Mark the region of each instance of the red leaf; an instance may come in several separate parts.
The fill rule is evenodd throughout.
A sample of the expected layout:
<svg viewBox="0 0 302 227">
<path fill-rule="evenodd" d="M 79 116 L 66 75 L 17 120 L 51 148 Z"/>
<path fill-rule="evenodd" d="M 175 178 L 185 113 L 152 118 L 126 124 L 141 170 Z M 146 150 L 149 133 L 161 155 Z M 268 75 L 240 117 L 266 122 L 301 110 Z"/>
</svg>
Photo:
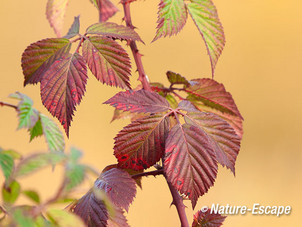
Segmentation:
<svg viewBox="0 0 302 227">
<path fill-rule="evenodd" d="M 152 42 L 156 40 L 161 37 L 171 36 L 177 34 L 184 26 L 186 22 L 187 18 L 187 12 L 184 1 L 182 0 L 161 0 L 159 6 L 158 17 L 157 24 L 158 22 L 156 35 L 154 38 Z"/>
<path fill-rule="evenodd" d="M 107 227 L 130 227 L 125 216 L 124 215 L 124 211 L 120 208 L 115 207 L 115 208 L 111 215 L 111 213 L 109 213 L 109 219 L 107 223 Z"/>
<path fill-rule="evenodd" d="M 215 154 L 211 147 L 211 143 L 209 140 L 207 135 L 198 127 L 188 124 L 181 125 L 177 123 L 171 130 L 166 141 L 164 168 L 167 178 L 178 191 L 188 197 L 192 202 L 193 209 L 195 207 L 198 197 L 207 192 L 209 188 L 213 185 L 217 174 L 217 162 Z"/>
<path fill-rule="evenodd" d="M 100 16 L 100 20 L 103 22 L 107 21 L 110 18 L 115 14 L 118 10 L 114 4 L 109 0 L 96 0 L 97 6 L 98 10 L 99 8 Z"/>
<path fill-rule="evenodd" d="M 24 85 L 30 84 L 34 84 L 42 80 L 43 75 L 50 65 L 62 55 L 69 52 L 71 45 L 70 41 L 68 39 L 60 38 L 54 38 L 50 39 L 44 39 L 32 44 L 26 48 L 22 55 L 22 65 L 23 73 L 25 77 Z"/>
<path fill-rule="evenodd" d="M 109 216 L 107 209 L 103 201 L 96 198 L 92 190 L 91 190 L 81 198 L 74 207 L 72 211 L 76 214 L 81 217 L 83 221 L 87 224 L 88 227 L 96 227 L 94 226 L 102 227 L 106 227 Z"/>
<path fill-rule="evenodd" d="M 76 53 L 74 54 L 67 54 L 63 56 L 59 59 L 54 62 L 45 73 L 42 79 L 41 84 L 41 95 L 42 101 L 44 105 L 49 111 L 53 116 L 57 117 L 60 122 L 64 126 L 67 136 L 69 135 L 69 127 L 71 123 L 74 110 L 76 105 L 80 103 L 83 95 L 84 95 L 87 78 L 87 70 L 83 57 Z"/>
<path fill-rule="evenodd" d="M 158 161 L 159 161 L 163 154 L 165 146 L 165 139 L 167 135 L 169 128 L 169 120 L 167 117 L 160 115 L 148 117 L 134 121 L 129 125 L 127 126 L 121 131 L 119 133 L 115 139 L 114 155 L 115 155 L 119 162 L 119 166 L 123 168 L 128 168 L 136 170 L 146 169 L 153 165 Z"/>
<path fill-rule="evenodd" d="M 120 92 L 105 102 L 103 103 L 105 104 L 109 104 L 114 107 L 121 110 L 126 111 L 142 113 L 142 112 L 147 113 L 154 113 L 163 112 L 169 110 L 169 104 L 167 100 L 158 94 L 154 92 L 144 90 L 132 91 L 134 90 L 130 90 L 125 92 Z"/>
<path fill-rule="evenodd" d="M 127 53 L 125 51 L 119 44 L 111 39 L 102 37 L 91 37 L 84 41 L 82 49 L 84 58 L 88 65 L 91 71 L 95 77 L 103 83 L 106 83 L 107 85 L 119 87 L 129 89 L 130 87 L 129 81 L 129 77 L 131 74 L 131 69 L 130 60 Z"/>
<path fill-rule="evenodd" d="M 111 22 L 105 22 L 101 23 L 97 23 L 92 25 L 87 28 L 86 33 L 89 34 L 95 34 L 118 39 L 124 40 L 128 40 L 139 41 L 143 42 L 137 33 L 132 29 L 128 27 L 121 25 L 116 24 Z"/>
<path fill-rule="evenodd" d="M 57 37 L 61 37 L 61 33 L 63 28 L 63 23 L 67 6 L 69 0 L 48 0 L 47 2 L 46 15 L 49 22 L 51 26 L 54 30 L 57 36 Z"/>
<path fill-rule="evenodd" d="M 99 189 L 103 190 L 115 205 L 124 209 L 128 211 L 129 206 L 132 202 L 136 194 L 136 185 L 135 181 L 131 178 L 129 174 L 123 170 L 115 168 L 112 168 L 102 173 L 99 178 L 95 181 L 94 185 Z"/>
<path fill-rule="evenodd" d="M 194 124 L 196 126 L 200 127 L 200 129 L 204 131 L 210 140 L 212 149 L 215 151 L 217 160 L 222 166 L 226 166 L 227 168 L 231 169 L 235 175 L 235 163 L 240 147 L 240 139 L 239 137 L 231 126 L 217 115 L 211 113 L 199 112 L 192 112 L 185 115 L 185 119 L 186 123 Z"/>
<path fill-rule="evenodd" d="M 191 81 L 192 86 L 187 87 L 185 91 L 188 93 L 187 99 L 191 101 L 198 109 L 204 112 L 211 112 L 217 114 L 225 120 L 234 128 L 236 132 L 241 138 L 243 133 L 242 130 L 242 121 L 243 119 L 230 93 L 226 91 L 223 85 L 211 79 L 204 78 L 202 79 L 196 79 Z"/>
<path fill-rule="evenodd" d="M 211 209 L 209 209 L 205 212 L 199 211 L 194 215 L 194 219 L 192 225 L 192 227 L 220 227 L 223 223 L 226 217 L 227 216 L 223 216 L 220 214 L 211 213 Z"/>
</svg>

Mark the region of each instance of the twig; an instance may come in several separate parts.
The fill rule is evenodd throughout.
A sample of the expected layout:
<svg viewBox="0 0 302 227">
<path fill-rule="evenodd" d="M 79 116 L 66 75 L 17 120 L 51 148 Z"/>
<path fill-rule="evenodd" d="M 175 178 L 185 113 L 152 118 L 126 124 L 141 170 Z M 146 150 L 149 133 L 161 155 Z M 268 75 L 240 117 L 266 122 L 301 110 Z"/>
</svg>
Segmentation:
<svg viewBox="0 0 302 227">
<path fill-rule="evenodd" d="M 150 175 L 154 176 L 154 177 L 158 175 L 162 175 L 163 173 L 163 169 L 160 169 L 152 171 L 149 172 L 145 172 L 137 174 L 130 176 L 134 179 L 136 179 L 140 177 L 146 176 L 150 176 Z"/>
<path fill-rule="evenodd" d="M 138 79 L 141 83 L 143 87 L 143 89 L 150 91 L 152 91 L 149 83 L 146 76 L 141 59 L 142 55 L 139 52 L 135 41 L 131 40 L 129 43 L 132 53 L 136 63 L 137 69 L 139 74 L 139 78 Z M 127 0 L 123 0 L 122 3 L 124 11 L 125 21 L 128 28 L 134 29 L 134 27 L 131 20 L 130 8 L 130 4 Z"/>
<path fill-rule="evenodd" d="M 0 100 L 0 106 L 5 106 L 13 108 L 17 110 L 18 107 L 15 105 L 10 104 L 5 102 L 1 102 Z"/>
</svg>

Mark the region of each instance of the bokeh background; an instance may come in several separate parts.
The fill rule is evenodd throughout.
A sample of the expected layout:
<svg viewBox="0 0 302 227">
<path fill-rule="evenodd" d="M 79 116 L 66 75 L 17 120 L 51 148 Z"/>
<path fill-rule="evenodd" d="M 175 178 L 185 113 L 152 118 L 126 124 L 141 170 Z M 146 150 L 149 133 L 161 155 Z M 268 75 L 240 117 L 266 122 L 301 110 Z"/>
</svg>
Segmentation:
<svg viewBox="0 0 302 227">
<path fill-rule="evenodd" d="M 251 1 L 233 0 L 214 0 L 225 31 L 227 43 L 216 69 L 215 79 L 224 84 L 227 90 L 231 92 L 244 118 L 244 134 L 241 150 L 236 163 L 236 177 L 229 171 L 221 167 L 215 184 L 208 193 L 199 199 L 196 209 L 218 203 L 222 205 L 245 205 L 251 208 L 255 202 L 263 205 L 292 206 L 292 211 L 290 215 L 278 217 L 269 215 L 235 215 L 227 217 L 224 226 L 301 226 L 302 202 L 301 192 L 302 186 L 302 148 L 301 143 L 302 91 L 302 31 L 301 0 L 255 0 Z M 152 81 L 157 81 L 167 84 L 165 73 L 168 69 L 177 72 L 190 79 L 201 77 L 210 77 L 210 62 L 202 39 L 190 18 L 178 36 L 159 40 L 151 43 L 156 31 L 157 10 L 159 1 L 139 1 L 132 4 L 133 22 L 146 45 L 138 44 L 142 54 L 146 73 Z M 15 103 L 6 96 L 18 90 L 32 97 L 36 108 L 50 116 L 41 103 L 39 85 L 23 87 L 23 78 L 20 61 L 22 52 L 29 44 L 47 37 L 54 37 L 54 33 L 49 26 L 45 16 L 46 0 L 31 0 L 27 1 L 2 1 L 0 7 L 0 100 Z M 107 165 L 116 162 L 113 153 L 113 137 L 129 122 L 123 119 L 110 124 L 113 108 L 101 104 L 120 90 L 100 84 L 89 72 L 87 92 L 76 112 L 70 131 L 70 137 L 67 141 L 67 147 L 75 146 L 84 152 L 83 162 L 101 170 Z M 180 226 L 175 207 L 169 207 L 172 200 L 167 185 L 162 177 L 148 177 L 143 180 L 143 190 L 139 190 L 127 216 L 131 226 Z M 27 130 L 16 131 L 17 119 L 15 111 L 9 108 L 0 108 L 0 146 L 5 149 L 14 149 L 25 154 L 47 150 L 43 136 L 30 143 Z M 47 199 L 57 188 L 61 180 L 61 171 L 59 167 L 55 172 L 46 169 L 22 180 L 23 188 L 40 190 L 43 199 Z M 81 31 L 98 20 L 97 10 L 87 0 L 70 0 L 64 27 L 66 33 L 75 16 L 81 15 Z M 188 219 L 192 220 L 193 214 L 190 203 L 186 201 Z M 122 23 L 122 10 L 111 21 Z M 133 85 L 138 84 L 134 65 L 132 79 Z M 77 194 L 83 194 L 88 187 L 84 186 Z M 20 198 L 19 203 L 28 202 Z M 0 183 L 4 179 L 1 174 Z"/>
</svg>

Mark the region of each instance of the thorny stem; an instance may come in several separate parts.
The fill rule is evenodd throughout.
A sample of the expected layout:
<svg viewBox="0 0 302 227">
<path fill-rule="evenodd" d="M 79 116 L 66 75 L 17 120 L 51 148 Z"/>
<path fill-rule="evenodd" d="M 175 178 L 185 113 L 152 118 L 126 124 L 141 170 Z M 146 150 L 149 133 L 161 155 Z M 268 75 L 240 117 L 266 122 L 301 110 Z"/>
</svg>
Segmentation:
<svg viewBox="0 0 302 227">
<path fill-rule="evenodd" d="M 164 175 L 168 184 L 170 190 L 173 198 L 173 202 L 171 203 L 176 206 L 182 227 L 189 227 L 189 224 L 186 216 L 185 209 L 185 205 L 183 204 L 183 200 L 176 189 L 173 186 L 167 179 L 168 178 Z M 139 75 L 139 79 L 142 85 L 144 90 L 152 91 L 152 90 L 145 74 L 141 59 L 141 55 L 138 50 L 135 41 L 130 41 L 130 47 L 136 63 L 137 68 Z M 126 0 L 122 0 L 122 3 L 124 11 L 124 17 L 127 27 L 134 29 L 134 27 L 131 20 L 130 8 L 130 4 L 131 3 Z"/>
<path fill-rule="evenodd" d="M 129 43 L 132 53 L 136 63 L 138 74 L 139 72 L 139 76 L 138 80 L 142 83 L 143 89 L 150 91 L 151 91 L 151 88 L 146 75 L 144 69 L 141 58 L 142 56 L 139 52 L 135 41 L 131 40 Z M 126 0 L 122 0 L 122 3 L 124 11 L 124 17 L 127 27 L 134 29 L 134 27 L 131 20 L 130 7 L 130 3 Z"/>
<path fill-rule="evenodd" d="M 5 106 L 13 108 L 17 110 L 18 107 L 14 105 L 4 102 L 0 101 L 0 106 Z"/>
<path fill-rule="evenodd" d="M 154 176 L 154 177 L 158 175 L 162 175 L 164 173 L 163 170 L 164 169 L 159 169 L 157 170 L 152 171 L 148 172 L 145 172 L 137 174 L 130 176 L 134 179 L 136 179 L 140 177 L 146 176 L 150 176 L 150 175 Z"/>
</svg>

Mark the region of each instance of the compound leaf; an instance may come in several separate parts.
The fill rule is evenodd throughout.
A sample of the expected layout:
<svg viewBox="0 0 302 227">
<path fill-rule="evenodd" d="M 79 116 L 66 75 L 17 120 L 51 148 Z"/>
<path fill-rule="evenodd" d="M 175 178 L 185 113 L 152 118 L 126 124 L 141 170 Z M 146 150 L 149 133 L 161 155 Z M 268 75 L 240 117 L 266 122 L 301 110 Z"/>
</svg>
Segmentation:
<svg viewBox="0 0 302 227">
<path fill-rule="evenodd" d="M 103 36 L 112 38 L 117 39 L 125 40 L 142 41 L 138 34 L 132 29 L 128 27 L 114 23 L 110 22 L 104 22 L 102 23 L 97 23 L 92 25 L 87 28 L 86 33 L 89 34 L 95 34 Z"/>
<path fill-rule="evenodd" d="M 230 93 L 226 91 L 223 85 L 219 83 L 214 80 L 206 78 L 201 79 L 196 79 L 191 81 L 192 85 L 186 88 L 185 90 L 188 94 L 187 99 L 191 101 L 200 111 L 209 112 L 215 113 L 221 117 L 225 120 L 233 127 L 241 139 L 242 135 L 242 121 L 243 119 Z"/>
<path fill-rule="evenodd" d="M 153 40 L 154 41 L 161 37 L 171 36 L 177 34 L 184 26 L 186 22 L 187 18 L 187 11 L 185 5 L 184 0 L 161 0 L 159 6 L 157 25 L 157 30 L 156 35 Z"/>
<path fill-rule="evenodd" d="M 232 127 L 225 121 L 215 114 L 202 112 L 192 112 L 185 115 L 185 121 L 201 128 L 208 136 L 212 144 L 212 149 L 215 151 L 217 160 L 222 166 L 226 166 L 227 168 L 231 169 L 235 175 L 235 163 L 240 147 L 240 139 Z"/>
<path fill-rule="evenodd" d="M 67 34 L 68 35 L 66 35 L 63 37 L 69 39 L 79 34 L 80 24 L 80 19 L 79 21 L 80 16 L 76 16 L 78 17 L 74 17 L 74 21 L 69 30 Z"/>
<path fill-rule="evenodd" d="M 33 84 L 37 83 L 41 81 L 44 74 L 47 70 L 50 65 L 62 55 L 69 52 L 71 45 L 70 40 L 63 38 L 50 38 L 48 39 L 44 39 L 32 44 L 26 48 L 22 55 L 22 65 L 23 73 L 25 77 L 24 86 L 28 84 Z"/>
<path fill-rule="evenodd" d="M 188 197 L 192 202 L 193 209 L 195 207 L 198 197 L 207 192 L 209 188 L 213 185 L 217 174 L 217 162 L 215 154 L 208 139 L 208 136 L 198 127 L 188 124 L 181 125 L 177 123 L 171 130 L 166 141 L 164 168 L 167 178 L 178 191 Z"/>
<path fill-rule="evenodd" d="M 218 17 L 217 11 L 215 6 L 211 0 L 191 0 L 191 2 L 187 4 L 187 8 L 190 14 L 202 37 L 206 45 L 209 57 L 210 57 L 212 72 L 212 76 L 214 76 L 214 72 L 216 64 L 225 44 L 225 40 L 223 28 Z"/>
<path fill-rule="evenodd" d="M 220 214 L 216 214 L 211 212 L 211 209 L 208 209 L 206 212 L 198 211 L 194 216 L 192 227 L 218 227 L 222 226 L 223 223 L 226 217 L 227 216 L 223 216 Z"/>
<path fill-rule="evenodd" d="M 116 168 L 112 168 L 102 173 L 99 178 L 95 181 L 94 185 L 99 189 L 104 191 L 110 199 L 116 206 L 126 210 L 127 212 L 129 207 L 129 206 L 132 202 L 136 194 L 136 184 L 135 182 L 126 171 L 119 169 Z"/>
<path fill-rule="evenodd" d="M 123 168 L 127 168 L 137 170 L 146 169 L 158 162 L 162 156 L 164 152 L 165 146 L 165 139 L 167 135 L 169 128 L 169 122 L 168 118 L 162 115 L 156 115 L 136 120 L 125 127 L 119 133 L 115 139 L 114 154 L 118 160 L 119 166 Z"/>
<path fill-rule="evenodd" d="M 136 91 L 131 90 L 124 92 L 120 92 L 105 102 L 103 103 L 105 104 L 109 104 L 117 109 L 124 110 L 122 111 L 127 111 L 141 113 L 153 113 L 164 112 L 168 110 L 169 110 L 169 104 L 167 100 L 155 92 L 153 92 L 145 90 L 140 90 Z"/>
<path fill-rule="evenodd" d="M 49 111 L 53 116 L 57 117 L 60 122 L 63 126 L 68 137 L 69 133 L 69 129 L 74 111 L 76 105 L 80 103 L 83 95 L 84 95 L 87 79 L 87 69 L 83 57 L 77 53 L 72 54 L 66 54 L 59 59 L 54 62 L 51 66 L 45 73 L 42 79 L 41 84 L 41 95 L 42 101 L 44 105 Z"/>
<path fill-rule="evenodd" d="M 54 30 L 57 37 L 61 37 L 61 35 L 63 27 L 63 23 L 65 15 L 66 10 L 69 0 L 49 0 L 47 1 L 46 14 L 47 18 L 51 26 Z"/>
<path fill-rule="evenodd" d="M 125 51 L 118 43 L 111 39 L 103 37 L 99 37 L 95 36 L 85 40 L 82 49 L 84 58 L 88 65 L 93 75 L 100 81 L 108 85 L 128 89 L 130 88 L 129 77 L 131 74 L 131 67 L 130 60 L 128 55 Z"/>
</svg>

